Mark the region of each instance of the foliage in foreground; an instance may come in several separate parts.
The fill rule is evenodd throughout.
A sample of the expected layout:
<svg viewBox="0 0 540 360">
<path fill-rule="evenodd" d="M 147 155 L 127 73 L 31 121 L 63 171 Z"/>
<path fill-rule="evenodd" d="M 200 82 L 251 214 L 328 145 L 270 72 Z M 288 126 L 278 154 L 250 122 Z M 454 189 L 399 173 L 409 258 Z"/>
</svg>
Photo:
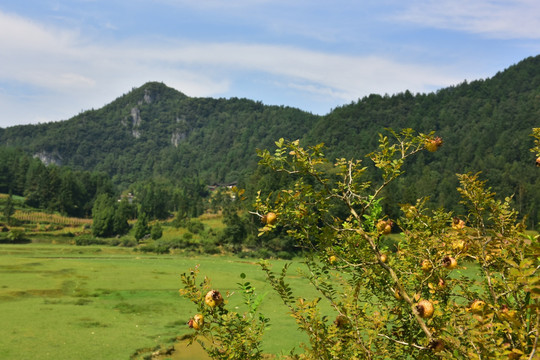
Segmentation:
<svg viewBox="0 0 540 360">
<path fill-rule="evenodd" d="M 262 359 L 261 338 L 269 320 L 257 310 L 264 296 L 255 293 L 255 288 L 248 282 L 238 283 L 247 311 L 242 314 L 238 312 L 228 310 L 225 306 L 225 301 L 219 291 L 212 289 L 209 279 L 205 277 L 201 284 L 197 285 L 197 276 L 200 271 L 196 268 L 191 270 L 189 274 L 185 273 L 181 276 L 184 287 L 180 290 L 180 294 L 191 300 L 197 307 L 198 313 L 189 320 L 189 326 L 197 331 L 197 336 L 190 337 L 190 344 L 197 340 L 213 359 Z M 241 278 L 245 280 L 245 274 L 241 273 Z M 199 337 L 203 337 L 207 341 L 201 341 Z"/>
<path fill-rule="evenodd" d="M 510 205 L 510 197 L 500 201 L 478 174 L 459 174 L 459 190 L 466 213 L 459 216 L 441 209 L 429 211 L 423 198 L 412 204 L 401 204 L 402 216 L 391 220 L 382 212 L 380 193 L 394 180 L 400 176 L 406 159 L 423 150 L 436 151 L 443 143 L 432 135 L 415 135 L 411 129 L 398 133 L 390 131 L 392 137 L 380 136 L 379 149 L 367 155 L 382 176 L 378 183 L 365 180 L 366 166 L 359 160 L 338 159 L 333 165 L 324 155 L 322 144 L 303 149 L 298 141 L 288 142 L 280 140 L 273 155 L 268 150 L 260 151 L 261 164 L 293 178 L 296 182 L 290 188 L 256 198 L 255 211 L 266 225 L 259 231 L 263 234 L 282 228 L 305 250 L 308 269 L 303 275 L 319 293 L 319 297 L 309 300 L 286 283 L 287 267 L 277 274 L 265 263 L 261 263 L 268 281 L 289 309 L 300 330 L 308 334 L 309 342 L 302 345 L 304 353 L 290 356 L 299 359 L 370 359 L 403 358 L 430 359 L 434 357 L 453 359 L 484 359 L 489 358 L 534 359 L 537 354 L 540 285 L 538 237 L 524 235 L 524 226 Z M 253 323 L 227 323 L 227 312 L 211 311 L 212 316 L 194 335 L 210 337 L 226 334 L 243 334 Z M 207 350 L 215 358 L 239 358 L 236 348 L 248 341 L 243 336 L 219 338 Z M 195 291 L 194 282 L 184 277 L 184 291 L 205 312 L 204 293 Z M 385 236 L 398 226 L 402 233 L 400 239 L 390 243 Z M 540 132 L 535 128 L 536 146 L 533 150 L 539 155 Z M 259 344 L 260 337 L 249 339 L 249 344 Z M 321 309 L 329 304 L 332 314 Z"/>
</svg>

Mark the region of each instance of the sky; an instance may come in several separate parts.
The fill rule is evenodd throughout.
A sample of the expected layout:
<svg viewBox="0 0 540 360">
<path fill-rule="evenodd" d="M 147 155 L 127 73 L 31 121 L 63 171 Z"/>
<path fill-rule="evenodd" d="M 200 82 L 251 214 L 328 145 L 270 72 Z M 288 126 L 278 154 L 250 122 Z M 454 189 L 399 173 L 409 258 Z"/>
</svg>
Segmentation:
<svg viewBox="0 0 540 360">
<path fill-rule="evenodd" d="M 534 0 L 158 0 L 1 0 L 0 5 L 0 127 L 66 120 L 86 110 L 97 109 L 149 81 L 161 82 L 192 97 L 249 98 L 270 105 L 290 106 L 321 115 L 374 93 L 391 95 L 409 90 L 413 93 L 426 93 L 467 81 L 486 79 L 528 57 L 540 54 L 540 1 Z"/>
</svg>

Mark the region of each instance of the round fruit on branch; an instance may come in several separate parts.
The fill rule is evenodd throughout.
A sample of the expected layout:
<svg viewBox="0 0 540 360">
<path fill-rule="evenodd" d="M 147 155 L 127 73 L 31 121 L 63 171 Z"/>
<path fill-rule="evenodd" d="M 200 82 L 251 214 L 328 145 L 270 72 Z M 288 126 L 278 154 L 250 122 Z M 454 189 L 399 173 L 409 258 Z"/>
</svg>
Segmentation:
<svg viewBox="0 0 540 360">
<path fill-rule="evenodd" d="M 433 315 L 434 311 L 434 307 L 433 305 L 430 301 L 426 300 L 420 300 L 415 307 L 415 309 L 420 316 L 420 317 L 425 318 L 431 318 Z"/>
<path fill-rule="evenodd" d="M 421 263 L 421 268 L 424 272 L 428 272 L 432 269 L 432 265 L 430 261 L 427 259 L 423 259 Z"/>
<path fill-rule="evenodd" d="M 452 257 L 448 256 L 446 256 L 442 261 L 442 265 L 447 268 L 451 270 L 456 268 L 458 264 L 456 259 Z"/>
<path fill-rule="evenodd" d="M 442 145 L 443 144 L 443 140 L 439 137 L 434 137 L 436 138 L 426 140 L 424 146 L 425 144 L 425 147 L 428 151 L 433 152 L 437 151 Z"/>
<path fill-rule="evenodd" d="M 273 225 L 275 223 L 277 219 L 277 215 L 273 212 L 269 212 L 261 218 L 261 221 L 265 224 L 269 225 Z"/>
<path fill-rule="evenodd" d="M 386 235 L 390 234 L 392 229 L 393 223 L 391 220 L 382 220 L 382 219 L 377 222 L 376 227 L 379 233 Z"/>
<path fill-rule="evenodd" d="M 465 221 L 456 217 L 453 218 L 452 227 L 453 229 L 460 230 L 464 228 L 465 226 Z"/>
<path fill-rule="evenodd" d="M 188 321 L 188 326 L 193 329 L 198 330 L 204 325 L 204 316 L 201 314 L 196 314 L 195 316 Z"/>
<path fill-rule="evenodd" d="M 470 311 L 475 314 L 480 314 L 484 311 L 486 304 L 484 301 L 480 300 L 474 300 L 470 307 Z"/>
<path fill-rule="evenodd" d="M 205 298 L 205 302 L 208 306 L 213 308 L 217 306 L 220 306 L 223 302 L 223 298 L 220 292 L 216 290 L 211 290 L 206 294 Z"/>
</svg>

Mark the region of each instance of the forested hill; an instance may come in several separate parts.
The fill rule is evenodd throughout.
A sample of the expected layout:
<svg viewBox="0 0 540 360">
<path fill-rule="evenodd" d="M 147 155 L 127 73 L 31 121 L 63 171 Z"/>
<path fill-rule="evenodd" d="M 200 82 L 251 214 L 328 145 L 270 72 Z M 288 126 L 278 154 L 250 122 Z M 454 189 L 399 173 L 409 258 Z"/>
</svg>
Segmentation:
<svg viewBox="0 0 540 360">
<path fill-rule="evenodd" d="M 117 99 L 103 108 L 84 112 L 66 121 L 36 125 L 18 126 L 0 130 L 0 144 L 18 147 L 29 153 L 76 169 L 101 170 L 111 175 L 115 183 L 123 187 L 138 180 L 158 176 L 177 179 L 197 177 L 205 183 L 237 181 L 254 172 L 257 160 L 255 148 L 273 148 L 273 142 L 281 137 L 292 139 L 300 138 L 311 144 L 323 142 L 327 145 L 329 157 L 358 156 L 376 147 L 377 135 L 387 127 L 398 129 L 409 127 L 421 132 L 434 131 L 444 139 L 444 145 L 439 152 L 422 154 L 408 166 L 406 178 L 394 184 L 385 201 L 391 204 L 393 194 L 399 194 L 401 200 L 413 201 L 420 196 L 430 195 L 432 205 L 455 209 L 458 202 L 456 173 L 481 171 L 495 191 L 504 196 L 515 195 L 515 205 L 521 213 L 529 214 L 531 223 L 538 222 L 540 215 L 540 176 L 533 163 L 531 128 L 540 126 L 540 55 L 526 59 L 488 79 L 464 83 L 427 94 L 412 94 L 408 91 L 392 96 L 372 95 L 335 109 L 326 116 L 317 116 L 290 107 L 268 106 L 246 99 L 191 98 L 160 83 L 148 83 Z"/>
<path fill-rule="evenodd" d="M 104 171 L 112 177 L 115 183 L 122 187 L 142 179 L 159 176 L 177 179 L 197 177 L 208 183 L 236 181 L 256 166 L 257 160 L 255 148 L 272 147 L 275 140 L 281 137 L 300 138 L 312 128 L 319 117 L 293 108 L 278 106 L 266 106 L 259 102 L 243 99 L 192 98 L 162 84 L 153 82 L 146 84 L 117 99 L 103 108 L 84 112 L 66 121 L 43 124 L 18 126 L 0 130 L 0 144 L 18 147 L 45 161 L 78 169 Z"/>
<path fill-rule="evenodd" d="M 392 195 L 399 193 L 400 198 L 412 202 L 420 196 L 431 196 L 432 205 L 455 209 L 459 199 L 455 190 L 458 183 L 455 174 L 460 173 L 482 171 L 482 176 L 498 195 L 514 196 L 515 206 L 523 214 L 529 214 L 529 224 L 540 221 L 540 170 L 534 167 L 534 154 L 529 151 L 533 143 L 531 128 L 540 126 L 540 55 L 524 60 L 489 79 L 466 83 L 443 89 L 435 93 L 414 95 L 408 92 L 392 96 L 371 95 L 355 103 L 338 108 L 318 122 L 308 136 L 309 141 L 325 142 L 331 151 L 330 155 L 358 155 L 375 148 L 377 139 L 375 134 L 387 126 L 396 129 L 409 127 L 421 132 L 434 131 L 444 139 L 444 146 L 436 153 L 421 153 L 407 169 L 407 180 L 396 183 L 387 198 L 390 203 Z"/>
</svg>

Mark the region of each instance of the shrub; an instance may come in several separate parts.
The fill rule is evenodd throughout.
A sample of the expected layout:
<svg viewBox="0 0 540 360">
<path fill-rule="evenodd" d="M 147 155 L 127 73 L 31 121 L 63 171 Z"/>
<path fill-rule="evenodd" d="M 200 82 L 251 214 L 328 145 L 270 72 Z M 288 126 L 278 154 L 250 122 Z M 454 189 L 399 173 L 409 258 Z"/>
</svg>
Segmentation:
<svg viewBox="0 0 540 360">
<path fill-rule="evenodd" d="M 154 240 L 160 239 L 162 237 L 163 233 L 162 227 L 161 226 L 159 222 L 156 223 L 156 224 L 152 226 L 151 231 L 151 238 Z"/>
<path fill-rule="evenodd" d="M 29 242 L 29 240 L 26 236 L 24 230 L 14 229 L 13 228 L 6 233 L 5 237 L 3 237 L 3 242 L 12 243 L 22 243 Z"/>
<path fill-rule="evenodd" d="M 381 135 L 378 149 L 368 155 L 380 177 L 378 181 L 367 176 L 366 166 L 359 160 L 338 159 L 333 164 L 324 156 L 322 144 L 303 149 L 298 141 L 278 141 L 275 152 L 260 151 L 261 164 L 275 171 L 289 174 L 294 183 L 276 193 L 258 194 L 253 213 L 263 218 L 270 212 L 277 214 L 277 222 L 267 222 L 260 230 L 260 235 L 271 234 L 279 227 L 287 233 L 304 252 L 307 271 L 302 275 L 319 294 L 312 299 L 296 292 L 287 282 L 288 264 L 276 273 L 267 262 L 260 262 L 267 281 L 277 293 L 296 321 L 299 329 L 307 334 L 308 342 L 301 345 L 304 353 L 291 356 L 297 359 L 432 359 L 436 357 L 448 359 L 535 359 L 539 333 L 540 291 L 539 236 L 524 235 L 524 225 L 510 205 L 511 198 L 499 200 L 478 174 L 459 174 L 459 190 L 466 213 L 457 215 L 443 209 L 431 210 L 425 206 L 425 198 L 401 206 L 402 216 L 390 219 L 381 204 L 383 190 L 402 174 L 405 160 L 425 149 L 436 152 L 443 140 L 432 135 L 416 134 L 408 128 L 399 133 L 390 130 L 390 137 Z M 205 331 L 194 335 L 209 337 L 231 333 L 225 350 L 216 342 L 206 349 L 215 359 L 243 344 L 235 335 L 243 334 L 251 324 L 229 324 L 223 312 L 212 313 Z M 197 291 L 192 273 L 183 277 L 183 293 L 196 303 L 204 301 L 203 293 Z M 384 236 L 397 230 L 402 231 L 402 236 L 388 239 Z M 540 152 L 540 129 L 536 143 Z"/>
<path fill-rule="evenodd" d="M 191 219 L 186 223 L 186 227 L 188 231 L 194 234 L 198 234 L 202 233 L 205 229 L 205 225 L 200 221 L 195 219 Z"/>
<path fill-rule="evenodd" d="M 81 246 L 98 245 L 102 245 L 107 243 L 106 240 L 97 238 L 91 235 L 80 235 L 74 238 L 75 245 Z"/>
<path fill-rule="evenodd" d="M 286 260 L 292 260 L 294 258 L 294 254 L 286 251 L 280 251 L 276 254 L 277 258 L 278 258 Z"/>
<path fill-rule="evenodd" d="M 124 247 L 133 247 L 137 246 L 137 242 L 135 239 L 126 237 L 125 238 L 121 238 L 121 240 L 120 245 Z"/>
<path fill-rule="evenodd" d="M 203 237 L 203 239 L 201 242 L 201 249 L 203 253 L 208 254 L 217 254 L 221 252 L 221 249 L 217 244 L 214 238 L 210 237 Z"/>
<path fill-rule="evenodd" d="M 188 324 L 196 330 L 196 336 L 190 338 L 190 345 L 199 337 L 204 337 L 205 341 L 199 343 L 213 359 L 250 359 L 254 360 L 263 359 L 261 342 L 264 331 L 268 324 L 268 320 L 258 309 L 264 296 L 257 294 L 255 289 L 248 281 L 238 283 L 240 292 L 243 297 L 243 305 L 246 310 L 242 313 L 227 309 L 224 302 L 211 301 L 216 293 L 221 297 L 220 293 L 212 288 L 209 279 L 205 277 L 202 283 L 197 282 L 198 269 L 194 268 L 188 273 L 184 273 L 181 277 L 184 287 L 180 291 L 182 295 L 193 302 L 197 308 L 197 313 L 193 314 Z M 243 281 L 246 276 L 242 273 L 240 276 Z"/>
</svg>

